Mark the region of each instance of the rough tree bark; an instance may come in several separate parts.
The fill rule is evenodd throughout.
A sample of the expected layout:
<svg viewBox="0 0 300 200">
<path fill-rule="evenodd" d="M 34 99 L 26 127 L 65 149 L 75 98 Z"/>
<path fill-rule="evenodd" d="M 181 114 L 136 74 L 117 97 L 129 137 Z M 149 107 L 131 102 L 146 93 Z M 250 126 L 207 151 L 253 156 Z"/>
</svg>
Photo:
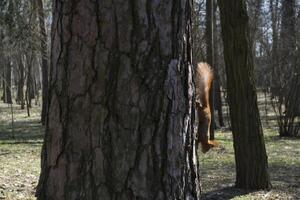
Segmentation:
<svg viewBox="0 0 300 200">
<path fill-rule="evenodd" d="M 221 17 L 222 35 L 224 46 L 224 55 L 226 68 L 228 95 L 234 142 L 236 169 L 236 186 L 240 188 L 251 189 L 266 189 L 271 187 L 268 171 L 268 164 L 261 123 L 257 103 L 257 98 L 253 74 L 253 58 L 249 33 L 249 29 L 248 18 L 245 1 L 233 0 L 235 1 L 218 0 Z"/>
<path fill-rule="evenodd" d="M 41 53 L 42 59 L 41 57 L 42 64 L 41 62 L 42 80 L 42 106 L 41 121 L 44 126 L 46 118 L 48 105 L 48 91 L 49 87 L 48 72 L 49 65 L 48 64 L 47 43 L 47 37 L 45 23 L 45 19 L 43 7 L 43 0 L 37 0 L 37 7 L 39 19 L 39 26 L 41 38 Z"/>
<path fill-rule="evenodd" d="M 194 101 L 191 58 L 191 0 L 172 1 L 152 0 L 140 1 L 118 0 L 87 1 L 55 0 L 53 7 L 52 42 L 49 109 L 46 125 L 46 132 L 42 155 L 42 170 L 37 191 L 38 200 L 51 199 L 99 199 L 103 200 L 136 199 L 200 199 L 200 186 L 198 168 L 198 157 L 195 144 L 194 121 Z"/>
</svg>

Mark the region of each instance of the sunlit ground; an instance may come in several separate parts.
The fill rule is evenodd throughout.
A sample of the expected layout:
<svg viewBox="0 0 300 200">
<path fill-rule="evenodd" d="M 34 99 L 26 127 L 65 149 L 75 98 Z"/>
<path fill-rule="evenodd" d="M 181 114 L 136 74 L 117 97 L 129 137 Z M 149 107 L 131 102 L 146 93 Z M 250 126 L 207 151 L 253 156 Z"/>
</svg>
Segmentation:
<svg viewBox="0 0 300 200">
<path fill-rule="evenodd" d="M 300 199 L 300 139 L 290 139 L 286 138 L 282 139 L 277 136 L 275 131 L 268 129 L 264 129 L 266 145 L 269 161 L 269 166 L 271 181 L 274 188 L 270 191 L 260 191 L 256 192 L 239 190 L 233 188 L 235 180 L 235 172 L 234 155 L 231 132 L 222 132 L 218 131 L 216 135 L 217 140 L 221 143 L 221 147 L 213 150 L 205 154 L 201 154 L 200 158 L 201 162 L 203 192 L 207 199 Z"/>
<path fill-rule="evenodd" d="M 216 138 L 220 143 L 220 147 L 205 154 L 200 153 L 202 185 L 203 193 L 205 199 L 294 199 L 300 199 L 300 139 L 278 138 L 274 121 L 270 120 L 267 125 L 264 114 L 262 114 L 266 144 L 269 160 L 269 167 L 273 189 L 270 191 L 261 191 L 255 192 L 238 190 L 233 188 L 235 179 L 235 173 L 234 156 L 231 133 L 227 131 L 217 131 Z M 40 122 L 40 111 L 39 107 L 35 106 L 31 110 L 31 117 L 27 117 L 27 110 L 21 110 L 20 107 L 15 105 L 13 110 L 14 116 L 14 127 L 12 132 L 11 113 L 11 108 L 6 104 L 0 103 L 0 199 L 13 200 L 22 200 L 35 199 L 34 194 L 37 183 L 40 170 L 40 156 L 43 134 L 42 128 Z M 264 110 L 263 99 L 259 98 L 261 112 L 265 112 Z M 274 118 L 270 108 L 268 118 Z"/>
<path fill-rule="evenodd" d="M 30 110 L 31 117 L 27 117 L 27 113 L 26 110 L 21 110 L 19 106 L 15 105 L 13 109 L 14 118 L 13 127 L 12 129 L 12 125 L 11 108 L 6 104 L 0 103 L 0 178 L 0 199 L 13 200 L 23 200 L 34 199 L 34 192 L 37 182 L 40 169 L 40 154 L 43 136 L 42 135 L 43 131 L 40 122 L 40 111 L 39 107 L 35 106 Z"/>
</svg>

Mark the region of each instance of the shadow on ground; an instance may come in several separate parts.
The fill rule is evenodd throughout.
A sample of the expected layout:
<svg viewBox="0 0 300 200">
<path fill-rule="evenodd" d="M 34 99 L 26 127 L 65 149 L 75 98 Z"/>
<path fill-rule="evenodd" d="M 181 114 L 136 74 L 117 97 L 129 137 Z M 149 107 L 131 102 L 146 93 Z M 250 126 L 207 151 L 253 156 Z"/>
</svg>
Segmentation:
<svg viewBox="0 0 300 200">
<path fill-rule="evenodd" d="M 12 127 L 11 123 L 2 123 L 0 126 L 0 140 L 2 144 L 9 143 L 9 144 L 30 143 L 32 144 L 37 143 L 41 143 L 43 138 L 43 134 L 42 127 L 39 121 L 38 120 L 24 121 L 18 121 L 14 122 L 14 126 Z"/>
<path fill-rule="evenodd" d="M 296 193 L 299 198 L 300 198 L 300 166 L 291 164 L 277 163 L 279 164 L 270 164 L 269 171 L 270 169 L 271 179 L 275 190 L 276 189 L 282 189 L 282 187 L 288 188 L 286 189 L 295 193 Z"/>
<path fill-rule="evenodd" d="M 225 187 L 227 188 L 223 188 L 206 193 L 203 195 L 202 199 L 207 200 L 228 200 L 238 196 L 245 195 L 250 193 L 244 190 L 232 187 Z"/>
</svg>

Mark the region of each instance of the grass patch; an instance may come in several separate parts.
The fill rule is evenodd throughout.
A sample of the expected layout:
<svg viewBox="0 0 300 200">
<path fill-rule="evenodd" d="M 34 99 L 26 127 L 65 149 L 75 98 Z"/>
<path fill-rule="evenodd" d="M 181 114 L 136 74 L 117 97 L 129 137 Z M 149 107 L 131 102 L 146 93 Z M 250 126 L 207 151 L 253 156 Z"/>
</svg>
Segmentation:
<svg viewBox="0 0 300 200">
<path fill-rule="evenodd" d="M 43 134 L 42 127 L 40 123 L 40 107 L 34 106 L 31 110 L 31 116 L 28 118 L 26 110 L 21 110 L 19 105 L 13 105 L 14 121 L 14 125 L 12 128 L 11 113 L 11 108 L 6 104 L 0 103 L 0 172 L 0 199 L 11 200 L 28 200 L 35 199 L 34 195 L 40 171 L 40 156 Z"/>
<path fill-rule="evenodd" d="M 271 191 L 247 191 L 234 188 L 235 178 L 235 167 L 232 135 L 230 132 L 218 131 L 216 134 L 216 138 L 220 143 L 220 147 L 212 150 L 206 154 L 201 154 L 200 160 L 201 160 L 202 183 L 204 199 L 234 199 L 238 200 L 267 199 L 300 199 L 300 140 L 293 138 L 280 138 L 277 136 L 277 132 L 271 129 L 264 129 L 265 138 L 269 164 L 269 170 L 273 187 Z"/>
</svg>

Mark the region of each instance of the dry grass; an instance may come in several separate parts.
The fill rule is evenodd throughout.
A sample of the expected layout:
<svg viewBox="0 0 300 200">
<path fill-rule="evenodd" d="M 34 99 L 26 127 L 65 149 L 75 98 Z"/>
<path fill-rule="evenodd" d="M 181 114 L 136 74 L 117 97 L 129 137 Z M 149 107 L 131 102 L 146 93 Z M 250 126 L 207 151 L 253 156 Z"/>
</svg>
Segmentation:
<svg viewBox="0 0 300 200">
<path fill-rule="evenodd" d="M 40 170 L 40 154 L 42 142 L 42 128 L 39 119 L 40 108 L 34 106 L 31 110 L 31 117 L 27 117 L 26 110 L 21 110 L 19 106 L 14 105 L 14 127 L 12 132 L 10 107 L 8 105 L 0 103 L 0 181 L 0 199 L 13 200 L 24 200 L 35 199 L 34 194 Z"/>
<path fill-rule="evenodd" d="M 246 199 L 291 199 L 300 199 L 300 140 L 298 139 L 280 138 L 277 136 L 275 131 L 268 129 L 264 129 L 266 145 L 269 161 L 269 167 L 271 180 L 273 187 L 272 191 L 245 191 L 234 188 L 235 174 L 234 153 L 231 133 L 218 131 L 215 138 L 221 142 L 220 148 L 215 149 L 205 154 L 201 154 L 202 185 L 205 199 Z"/>
</svg>

